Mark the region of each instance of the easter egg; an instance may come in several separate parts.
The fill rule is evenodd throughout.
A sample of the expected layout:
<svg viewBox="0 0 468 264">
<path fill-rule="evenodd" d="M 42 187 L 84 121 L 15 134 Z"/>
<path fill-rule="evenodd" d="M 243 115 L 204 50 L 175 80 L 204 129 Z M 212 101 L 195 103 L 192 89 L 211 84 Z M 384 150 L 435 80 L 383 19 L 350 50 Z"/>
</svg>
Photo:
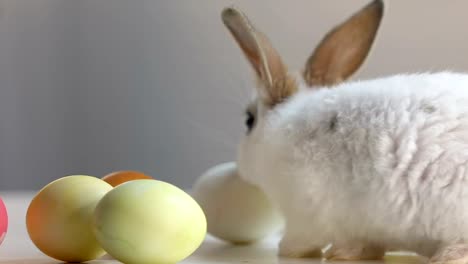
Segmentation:
<svg viewBox="0 0 468 264">
<path fill-rule="evenodd" d="M 27 230 L 30 238 L 37 248 L 50 257 L 67 262 L 82 262 L 95 259 L 105 254 L 105 252 L 99 244 L 94 235 L 91 224 L 92 216 L 95 208 L 99 200 L 109 191 L 113 189 L 112 186 L 98 178 L 84 175 L 72 175 L 55 180 L 44 187 L 38 192 L 32 200 L 27 210 L 26 219 Z"/>
<path fill-rule="evenodd" d="M 105 175 L 102 179 L 114 187 L 128 181 L 143 179 L 153 179 L 153 178 L 141 172 L 137 171 L 118 171 Z"/>
<path fill-rule="evenodd" d="M 185 192 L 177 187 L 168 183 L 156 180 L 139 180 L 125 183 L 116 187 L 105 195 L 97 205 L 94 216 L 93 224 L 96 237 L 107 253 L 116 259 L 124 263 L 176 263 L 192 254 L 201 244 L 206 234 L 206 219 L 202 210 L 193 198 Z"/>
<path fill-rule="evenodd" d="M 0 244 L 2 244 L 2 243 L 5 238 L 7 232 L 8 224 L 8 219 L 7 210 L 5 205 L 1 198 L 0 199 Z"/>
<path fill-rule="evenodd" d="M 202 208 L 207 218 L 208 233 L 217 238 L 234 243 L 252 243 L 280 230 L 283 225 L 283 219 L 280 213 L 263 192 L 257 187 L 246 182 L 239 177 L 236 164 L 233 162 L 227 162 L 216 166 L 206 171 L 195 183 L 192 190 L 192 195 Z"/>
</svg>

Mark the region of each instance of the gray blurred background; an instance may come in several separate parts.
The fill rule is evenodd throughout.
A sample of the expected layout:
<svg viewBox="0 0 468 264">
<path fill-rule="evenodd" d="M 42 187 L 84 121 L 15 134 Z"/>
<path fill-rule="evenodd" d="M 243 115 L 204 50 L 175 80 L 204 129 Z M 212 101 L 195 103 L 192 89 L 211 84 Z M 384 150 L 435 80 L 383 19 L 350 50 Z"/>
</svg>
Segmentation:
<svg viewBox="0 0 468 264">
<path fill-rule="evenodd" d="M 0 190 L 24 190 L 37 189 L 57 178 L 72 174 L 102 176 L 111 171 L 126 169 L 141 170 L 155 177 L 186 188 L 209 167 L 235 158 L 236 143 L 243 132 L 243 106 L 250 95 L 252 71 L 220 21 L 220 11 L 225 6 L 233 4 L 243 9 L 258 27 L 268 35 L 291 68 L 300 69 L 308 55 L 327 30 L 368 3 L 364 0 L 236 1 L 232 0 L 198 1 L 41 0 L 0 0 Z M 466 13 L 468 2 L 463 0 L 441 1 L 435 0 L 387 1 L 386 12 L 377 41 L 368 60 L 355 78 L 369 78 L 406 71 L 468 70 L 468 20 Z"/>
</svg>

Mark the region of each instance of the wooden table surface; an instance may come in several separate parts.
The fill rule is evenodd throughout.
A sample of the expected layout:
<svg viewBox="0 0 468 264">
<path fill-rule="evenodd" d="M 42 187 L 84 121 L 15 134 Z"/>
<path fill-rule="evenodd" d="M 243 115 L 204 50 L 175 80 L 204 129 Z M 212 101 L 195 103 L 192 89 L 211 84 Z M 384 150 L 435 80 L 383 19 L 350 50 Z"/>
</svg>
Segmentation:
<svg viewBox="0 0 468 264">
<path fill-rule="evenodd" d="M 30 240 L 27 233 L 25 223 L 25 214 L 33 193 L 23 192 L 1 192 L 0 195 L 6 204 L 9 215 L 9 227 L 7 235 L 4 242 L 0 246 L 0 264 L 52 264 L 61 262 L 50 258 L 41 253 L 33 244 Z M 233 263 L 270 264 L 276 263 L 281 264 L 285 264 L 322 263 L 318 260 L 302 259 L 283 259 L 277 257 L 277 245 L 278 239 L 274 237 L 265 240 L 258 244 L 247 246 L 235 246 L 224 243 L 208 236 L 204 242 L 198 250 L 188 258 L 181 262 L 186 264 Z M 106 256 L 101 259 L 87 262 L 92 264 L 121 263 Z M 391 263 L 415 263 L 415 259 L 410 259 Z M 363 263 L 371 264 L 383 262 L 372 262 L 368 261 Z M 342 262 L 335 263 L 358 263 L 360 262 Z"/>
</svg>

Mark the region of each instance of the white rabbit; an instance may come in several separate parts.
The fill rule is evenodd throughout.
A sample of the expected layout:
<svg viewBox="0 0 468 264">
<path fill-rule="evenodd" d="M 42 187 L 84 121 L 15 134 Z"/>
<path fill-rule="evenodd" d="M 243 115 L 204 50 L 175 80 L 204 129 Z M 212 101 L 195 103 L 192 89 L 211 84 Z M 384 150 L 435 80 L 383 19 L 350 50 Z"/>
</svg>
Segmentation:
<svg viewBox="0 0 468 264">
<path fill-rule="evenodd" d="M 254 28 L 245 15 L 233 7 L 227 8 L 222 13 L 223 21 L 253 67 L 258 77 L 257 97 L 247 108 L 247 132 L 240 145 L 238 164 L 243 179 L 261 187 L 282 212 L 286 220 L 285 233 L 279 245 L 279 255 L 287 257 L 322 257 L 341 260 L 380 259 L 387 251 L 408 250 L 429 257 L 432 263 L 468 263 L 468 75 L 448 72 L 416 74 L 405 74 L 365 81 L 343 82 L 362 65 L 370 49 L 383 15 L 383 2 L 375 0 L 327 34 L 308 61 L 300 79 L 291 75 L 266 37 Z M 331 242 L 331 249 L 321 252 Z"/>
</svg>

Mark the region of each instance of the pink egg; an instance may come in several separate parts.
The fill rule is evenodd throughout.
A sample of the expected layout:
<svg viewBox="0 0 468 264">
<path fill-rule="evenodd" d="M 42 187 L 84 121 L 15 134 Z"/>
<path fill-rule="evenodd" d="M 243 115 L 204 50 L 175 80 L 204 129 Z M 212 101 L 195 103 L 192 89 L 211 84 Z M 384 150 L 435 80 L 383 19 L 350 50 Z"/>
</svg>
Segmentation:
<svg viewBox="0 0 468 264">
<path fill-rule="evenodd" d="M 6 235 L 8 224 L 8 219 L 6 207 L 1 198 L 0 199 L 0 244 L 2 243 Z"/>
</svg>

